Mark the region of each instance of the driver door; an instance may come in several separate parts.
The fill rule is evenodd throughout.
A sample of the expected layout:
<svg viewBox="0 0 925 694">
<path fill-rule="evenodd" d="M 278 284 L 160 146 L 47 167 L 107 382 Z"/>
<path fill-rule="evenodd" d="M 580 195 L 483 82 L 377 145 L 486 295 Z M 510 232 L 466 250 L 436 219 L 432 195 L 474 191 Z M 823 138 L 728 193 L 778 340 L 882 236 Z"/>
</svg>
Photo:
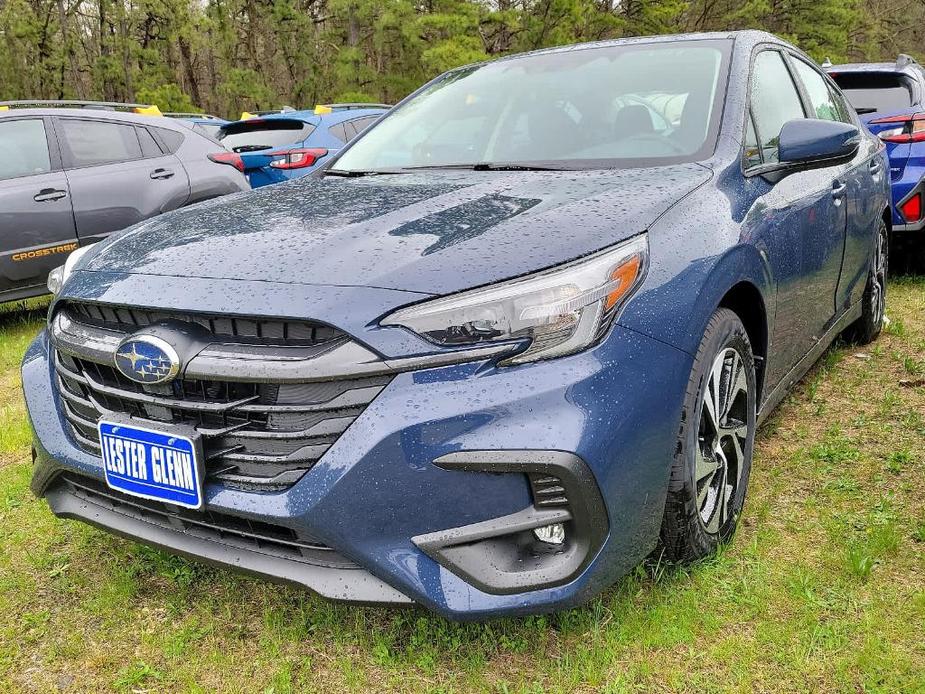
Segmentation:
<svg viewBox="0 0 925 694">
<path fill-rule="evenodd" d="M 765 175 L 761 172 L 777 162 L 778 135 L 785 122 L 807 117 L 805 101 L 785 54 L 776 49 L 765 49 L 756 55 L 753 65 L 745 164 L 746 186 L 753 198 L 750 229 L 765 250 L 776 283 L 777 299 L 771 336 L 773 347 L 769 352 L 779 356 L 767 366 L 769 382 L 773 383 L 785 374 L 816 345 L 836 319 L 836 298 L 844 250 L 847 220 L 847 169 L 845 165 L 798 171 L 785 175 Z"/>
</svg>

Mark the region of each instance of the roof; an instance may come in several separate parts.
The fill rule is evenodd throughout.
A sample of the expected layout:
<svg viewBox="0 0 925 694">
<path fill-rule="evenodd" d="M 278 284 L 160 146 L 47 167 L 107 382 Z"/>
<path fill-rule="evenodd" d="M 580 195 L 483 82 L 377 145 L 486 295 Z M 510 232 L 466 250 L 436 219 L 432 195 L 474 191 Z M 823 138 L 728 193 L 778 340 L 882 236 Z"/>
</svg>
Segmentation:
<svg viewBox="0 0 925 694">
<path fill-rule="evenodd" d="M 102 109 L 84 108 L 45 107 L 38 108 L 18 108 L 7 110 L 0 110 L 0 118 L 30 116 L 48 116 L 52 115 L 102 119 L 135 123 L 140 124 L 148 124 L 155 122 L 159 125 L 176 126 L 175 119 L 166 118 L 162 116 L 157 116 L 138 114 L 122 111 L 115 111 Z"/>
<path fill-rule="evenodd" d="M 914 75 L 916 74 L 915 68 L 920 66 L 916 61 L 907 55 L 901 54 L 895 62 L 848 63 L 828 66 L 825 70 L 835 73 L 888 73 Z"/>
<path fill-rule="evenodd" d="M 316 126 L 322 123 L 336 124 L 340 122 L 373 115 L 380 115 L 389 109 L 376 105 L 368 108 L 353 108 L 333 111 L 332 113 L 318 114 L 313 110 L 303 110 L 289 111 L 261 116 L 251 119 L 233 121 L 229 124 L 249 122 L 255 120 L 263 121 L 274 120 L 299 120 Z"/>
<path fill-rule="evenodd" d="M 773 43 L 783 45 L 792 45 L 778 37 L 767 32 L 756 30 L 735 31 L 688 33 L 631 37 L 573 44 L 509 55 L 454 69 L 462 69 L 476 65 L 480 65 L 518 59 L 531 56 L 555 54 L 583 50 L 625 45 L 636 45 L 648 43 L 662 43 L 675 41 L 720 40 L 734 40 L 736 45 L 748 50 L 753 46 L 762 43 Z"/>
</svg>

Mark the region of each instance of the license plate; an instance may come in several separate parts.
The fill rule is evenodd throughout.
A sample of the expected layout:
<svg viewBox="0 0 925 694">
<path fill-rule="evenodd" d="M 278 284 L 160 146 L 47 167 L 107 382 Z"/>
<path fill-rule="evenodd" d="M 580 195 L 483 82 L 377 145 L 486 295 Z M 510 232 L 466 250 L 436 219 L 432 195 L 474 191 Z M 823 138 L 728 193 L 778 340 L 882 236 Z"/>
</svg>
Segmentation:
<svg viewBox="0 0 925 694">
<path fill-rule="evenodd" d="M 196 509 L 202 507 L 201 443 L 198 436 L 190 431 L 190 435 L 182 435 L 175 432 L 156 431 L 120 422 L 100 421 L 98 425 L 106 483 L 110 488 L 130 495 Z"/>
</svg>

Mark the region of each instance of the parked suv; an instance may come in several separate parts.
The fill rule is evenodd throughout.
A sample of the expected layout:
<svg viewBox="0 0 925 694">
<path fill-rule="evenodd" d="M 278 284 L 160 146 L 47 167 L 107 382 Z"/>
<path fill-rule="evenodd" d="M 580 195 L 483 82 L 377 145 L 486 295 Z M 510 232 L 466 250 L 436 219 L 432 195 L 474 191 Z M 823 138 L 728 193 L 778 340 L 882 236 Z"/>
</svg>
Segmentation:
<svg viewBox="0 0 925 694">
<path fill-rule="evenodd" d="M 900 55 L 895 63 L 873 63 L 834 65 L 827 68 L 832 79 L 837 83 L 869 129 L 885 143 L 890 163 L 890 176 L 892 192 L 892 229 L 896 232 L 920 232 L 925 226 L 925 100 L 925 70 L 910 56 Z"/>
<path fill-rule="evenodd" d="M 174 120 L 112 110 L 127 105 L 92 103 L 80 108 L 76 102 L 66 102 L 67 108 L 44 102 L 1 102 L 0 107 L 0 273 L 0 302 L 22 299 L 46 293 L 46 277 L 52 268 L 61 265 L 70 252 L 153 216 L 203 200 L 250 189 L 242 173 L 223 159 L 228 155 L 216 143 Z M 219 154 L 222 163 L 210 162 L 209 155 Z"/>
<path fill-rule="evenodd" d="M 732 536 L 745 505 L 756 428 L 840 333 L 869 342 L 881 332 L 886 285 L 889 194 L 882 143 L 859 124 L 835 85 L 805 54 L 766 33 L 746 32 L 630 39 L 551 49 L 452 70 L 416 92 L 358 138 L 318 175 L 171 214 L 83 252 L 70 266 L 49 312 L 49 327 L 28 349 L 23 365 L 24 393 L 36 435 L 32 487 L 59 516 L 75 518 L 190 556 L 306 586 L 330 598 L 368 603 L 418 603 L 451 617 L 468 619 L 560 609 L 590 599 L 653 552 L 668 562 L 692 562 L 707 556 Z"/>
<path fill-rule="evenodd" d="M 215 136 L 227 149 L 240 155 L 244 165 L 244 171 L 252 187 L 256 188 L 305 176 L 327 164 L 345 144 L 379 119 L 391 107 L 380 104 L 351 103 L 320 105 L 309 111 L 300 111 L 289 108 L 266 115 L 244 114 L 247 118 L 223 125 Z"/>
</svg>

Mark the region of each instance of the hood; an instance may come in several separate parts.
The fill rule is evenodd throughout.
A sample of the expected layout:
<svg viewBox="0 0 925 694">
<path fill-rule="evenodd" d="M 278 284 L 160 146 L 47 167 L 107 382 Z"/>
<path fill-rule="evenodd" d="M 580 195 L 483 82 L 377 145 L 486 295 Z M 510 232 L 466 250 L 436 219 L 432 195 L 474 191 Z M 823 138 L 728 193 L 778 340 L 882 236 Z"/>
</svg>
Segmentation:
<svg viewBox="0 0 925 694">
<path fill-rule="evenodd" d="M 446 171 L 347 179 L 338 177 L 308 178 L 219 199 L 149 220 L 110 240 L 83 268 L 92 271 L 338 286 L 362 286 L 441 294 L 490 283 L 558 264 L 611 245 L 646 230 L 658 216 L 712 175 L 710 170 L 694 163 L 659 168 L 569 172 L 492 172 Z"/>
</svg>

